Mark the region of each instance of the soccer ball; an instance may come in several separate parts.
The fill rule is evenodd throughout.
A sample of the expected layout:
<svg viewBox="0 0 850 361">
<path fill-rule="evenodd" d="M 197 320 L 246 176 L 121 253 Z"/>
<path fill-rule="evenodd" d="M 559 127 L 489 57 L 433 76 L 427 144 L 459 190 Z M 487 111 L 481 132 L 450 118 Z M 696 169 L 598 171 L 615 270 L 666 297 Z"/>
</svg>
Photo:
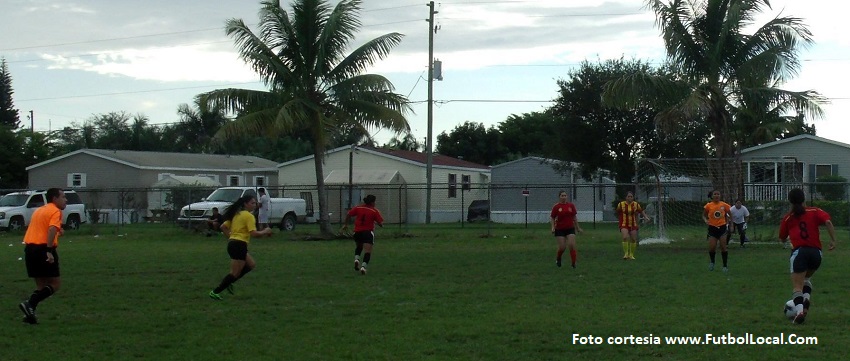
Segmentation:
<svg viewBox="0 0 850 361">
<path fill-rule="evenodd" d="M 789 319 L 794 319 L 796 315 L 795 305 L 793 300 L 788 300 L 785 305 L 784 310 L 784 315 Z"/>
</svg>

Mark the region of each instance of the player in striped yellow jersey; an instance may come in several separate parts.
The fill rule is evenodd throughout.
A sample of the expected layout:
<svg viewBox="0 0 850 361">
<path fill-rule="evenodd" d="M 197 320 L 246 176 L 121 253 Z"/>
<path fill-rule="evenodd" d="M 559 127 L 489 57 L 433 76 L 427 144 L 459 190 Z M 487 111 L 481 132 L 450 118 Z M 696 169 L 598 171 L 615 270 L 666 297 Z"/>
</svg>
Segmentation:
<svg viewBox="0 0 850 361">
<path fill-rule="evenodd" d="M 635 260 L 634 254 L 636 249 L 639 225 L 639 218 L 641 215 L 643 220 L 648 220 L 649 218 L 638 202 L 634 202 L 634 195 L 630 190 L 626 196 L 626 200 L 619 203 L 616 208 L 619 221 L 619 227 L 622 237 L 622 245 L 624 253 L 623 260 Z"/>
</svg>

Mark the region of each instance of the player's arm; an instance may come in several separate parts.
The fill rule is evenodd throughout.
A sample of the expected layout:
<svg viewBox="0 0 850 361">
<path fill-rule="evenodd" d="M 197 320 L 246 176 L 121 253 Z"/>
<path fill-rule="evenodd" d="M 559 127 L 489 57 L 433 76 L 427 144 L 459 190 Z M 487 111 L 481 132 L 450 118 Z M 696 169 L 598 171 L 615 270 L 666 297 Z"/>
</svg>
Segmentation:
<svg viewBox="0 0 850 361">
<path fill-rule="evenodd" d="M 578 219 L 577 221 L 577 216 L 574 216 L 574 222 L 575 228 L 578 233 L 583 233 L 583 231 L 579 224 Z"/>
<path fill-rule="evenodd" d="M 828 220 L 824 223 L 827 229 L 829 235 L 831 239 L 829 246 L 829 250 L 834 250 L 836 246 L 836 235 L 834 226 L 830 219 Z"/>
<path fill-rule="evenodd" d="M 220 227 L 220 229 L 225 236 L 225 237 L 229 239 L 230 237 L 231 232 L 230 231 L 230 221 L 225 221 Z"/>
<path fill-rule="evenodd" d="M 702 217 L 703 220 L 706 225 L 709 225 L 708 210 L 709 209 L 705 208 L 704 209 Z"/>
</svg>

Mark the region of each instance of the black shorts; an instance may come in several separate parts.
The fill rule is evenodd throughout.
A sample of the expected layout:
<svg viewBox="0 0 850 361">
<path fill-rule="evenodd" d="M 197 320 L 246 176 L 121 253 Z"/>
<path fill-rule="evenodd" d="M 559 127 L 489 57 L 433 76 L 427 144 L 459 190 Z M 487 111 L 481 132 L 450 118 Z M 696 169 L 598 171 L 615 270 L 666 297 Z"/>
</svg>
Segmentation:
<svg viewBox="0 0 850 361">
<path fill-rule="evenodd" d="M 707 236 L 710 237 L 720 240 L 719 239 L 728 233 L 728 229 L 727 225 L 724 225 L 719 227 L 715 226 L 708 226 Z"/>
<path fill-rule="evenodd" d="M 232 260 L 239 260 L 243 261 L 246 260 L 248 252 L 248 246 L 247 242 L 236 240 L 229 240 L 227 247 L 227 251 L 229 255 Z"/>
<path fill-rule="evenodd" d="M 360 243 L 374 244 L 374 232 L 372 231 L 362 231 L 354 233 L 353 238 L 355 242 Z"/>
<path fill-rule="evenodd" d="M 575 229 L 576 228 L 569 228 L 565 229 L 556 229 L 554 233 L 555 237 L 565 237 L 572 234 L 572 235 L 576 234 Z"/>
<path fill-rule="evenodd" d="M 59 257 L 56 248 L 49 248 L 45 245 L 39 245 L 27 244 L 25 247 L 25 262 L 28 276 L 32 278 L 47 278 L 60 277 Z M 52 253 L 54 259 L 54 263 L 47 263 L 47 254 L 48 252 Z"/>
<path fill-rule="evenodd" d="M 822 252 L 820 249 L 813 247 L 798 247 L 792 251 L 790 258 L 790 273 L 800 273 L 808 271 L 815 271 L 820 267 L 822 259 Z"/>
</svg>

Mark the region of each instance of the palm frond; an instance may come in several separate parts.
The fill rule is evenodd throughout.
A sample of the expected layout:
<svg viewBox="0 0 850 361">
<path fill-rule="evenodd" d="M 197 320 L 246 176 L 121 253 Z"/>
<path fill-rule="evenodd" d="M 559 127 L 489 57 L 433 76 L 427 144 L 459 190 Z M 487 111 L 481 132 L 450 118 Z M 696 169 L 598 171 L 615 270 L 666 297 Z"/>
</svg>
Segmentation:
<svg viewBox="0 0 850 361">
<path fill-rule="evenodd" d="M 204 109 L 221 109 L 226 112 L 233 113 L 240 113 L 249 108 L 258 109 L 263 109 L 272 106 L 281 99 L 277 95 L 268 91 L 231 88 L 219 89 L 208 92 L 202 93 L 196 96 L 196 102 Z"/>
<path fill-rule="evenodd" d="M 253 33 L 242 20 L 236 19 L 227 20 L 226 31 L 227 35 L 233 37 L 236 46 L 241 58 L 257 73 L 266 85 L 282 83 L 285 84 L 297 84 L 290 70 L 264 41 Z"/>
<path fill-rule="evenodd" d="M 378 37 L 365 43 L 353 51 L 341 61 L 336 66 L 329 74 L 328 78 L 337 81 L 360 74 L 377 61 L 385 58 L 394 47 L 400 43 L 404 35 L 399 33 L 390 33 Z"/>
<path fill-rule="evenodd" d="M 348 43 L 354 39 L 354 35 L 361 25 L 359 15 L 361 0 L 346 0 L 340 2 L 329 15 L 316 44 L 318 52 L 316 66 L 314 70 L 315 74 L 327 74 L 344 56 L 344 52 L 347 48 Z"/>
</svg>

